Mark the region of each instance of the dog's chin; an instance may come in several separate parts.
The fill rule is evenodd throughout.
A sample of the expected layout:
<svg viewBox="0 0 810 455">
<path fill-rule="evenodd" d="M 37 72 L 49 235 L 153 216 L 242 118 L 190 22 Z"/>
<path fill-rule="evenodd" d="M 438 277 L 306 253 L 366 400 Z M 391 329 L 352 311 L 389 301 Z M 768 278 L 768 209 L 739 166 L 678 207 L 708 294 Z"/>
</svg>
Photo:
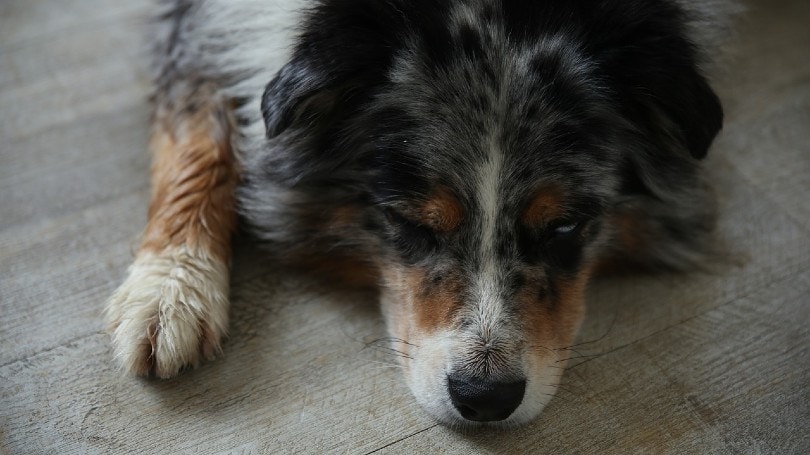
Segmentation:
<svg viewBox="0 0 810 455">
<path fill-rule="evenodd" d="M 454 408 L 448 398 L 444 401 L 432 402 L 415 395 L 418 403 L 439 423 L 455 431 L 464 432 L 482 428 L 490 428 L 504 430 L 510 429 L 526 425 L 538 418 L 547 403 L 551 400 L 551 396 L 538 397 L 530 403 L 524 403 L 511 415 L 506 419 L 498 421 L 479 422 L 466 419 Z"/>
</svg>

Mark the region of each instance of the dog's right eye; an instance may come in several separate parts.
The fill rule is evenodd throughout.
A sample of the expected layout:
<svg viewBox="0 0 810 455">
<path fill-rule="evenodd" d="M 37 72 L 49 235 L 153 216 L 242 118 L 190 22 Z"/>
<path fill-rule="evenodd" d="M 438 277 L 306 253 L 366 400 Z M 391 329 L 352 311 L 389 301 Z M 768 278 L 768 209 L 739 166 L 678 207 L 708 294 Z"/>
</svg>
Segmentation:
<svg viewBox="0 0 810 455">
<path fill-rule="evenodd" d="M 436 233 L 430 228 L 411 219 L 393 208 L 387 207 L 382 210 L 387 222 L 390 227 L 387 237 L 390 242 L 403 258 L 415 261 L 435 251 L 438 246 L 438 241 Z"/>
<path fill-rule="evenodd" d="M 385 208 L 384 211 L 388 223 L 396 230 L 403 234 L 412 236 L 427 237 L 435 238 L 435 231 L 428 226 L 410 218 L 409 217 L 394 209 L 390 208 Z"/>
<path fill-rule="evenodd" d="M 396 210 L 386 206 L 383 210 L 384 215 L 389 223 L 395 226 L 400 226 L 410 224 L 417 225 L 415 223 Z"/>
</svg>

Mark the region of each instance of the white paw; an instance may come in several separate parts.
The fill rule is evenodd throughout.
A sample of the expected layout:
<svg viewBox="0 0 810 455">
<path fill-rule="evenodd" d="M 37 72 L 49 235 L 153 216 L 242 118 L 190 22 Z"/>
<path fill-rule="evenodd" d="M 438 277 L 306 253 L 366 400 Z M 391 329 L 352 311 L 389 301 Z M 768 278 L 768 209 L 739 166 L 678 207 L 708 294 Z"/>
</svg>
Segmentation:
<svg viewBox="0 0 810 455">
<path fill-rule="evenodd" d="M 126 280 L 111 297 L 105 313 L 112 335 L 115 356 L 127 372 L 139 375 L 155 375 L 162 378 L 174 377 L 186 367 L 195 367 L 204 359 L 212 359 L 219 350 L 220 341 L 226 335 L 228 320 L 228 267 L 222 260 L 190 254 L 183 248 L 158 254 L 145 253 L 140 255 L 131 266 Z"/>
</svg>

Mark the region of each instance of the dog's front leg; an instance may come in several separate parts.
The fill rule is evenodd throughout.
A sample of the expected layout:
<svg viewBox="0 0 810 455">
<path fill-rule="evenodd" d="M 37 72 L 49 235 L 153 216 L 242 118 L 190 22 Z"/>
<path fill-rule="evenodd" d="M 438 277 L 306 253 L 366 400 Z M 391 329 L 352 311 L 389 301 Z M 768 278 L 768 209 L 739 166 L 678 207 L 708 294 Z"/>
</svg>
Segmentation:
<svg viewBox="0 0 810 455">
<path fill-rule="evenodd" d="M 230 143 L 230 126 L 228 106 L 206 87 L 200 86 L 188 90 L 159 94 L 150 144 L 153 155 L 152 176 L 152 194 L 147 224 L 139 250 L 124 282 L 113 295 L 106 310 L 116 356 L 126 371 L 139 375 L 174 376 L 185 367 L 198 365 L 202 359 L 212 358 L 217 352 L 228 325 L 230 238 L 236 223 L 234 193 L 238 178 L 236 163 Z"/>
</svg>

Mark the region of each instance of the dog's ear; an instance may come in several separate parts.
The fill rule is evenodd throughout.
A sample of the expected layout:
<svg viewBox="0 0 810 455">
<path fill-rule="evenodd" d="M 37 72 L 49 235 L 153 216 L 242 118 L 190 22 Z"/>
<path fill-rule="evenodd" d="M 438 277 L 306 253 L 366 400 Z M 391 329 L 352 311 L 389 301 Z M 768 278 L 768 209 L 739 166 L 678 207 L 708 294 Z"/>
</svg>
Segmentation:
<svg viewBox="0 0 810 455">
<path fill-rule="evenodd" d="M 679 103 L 680 107 L 673 107 L 672 115 L 676 123 L 680 126 L 682 137 L 691 154 L 695 158 L 701 159 L 705 157 L 714 139 L 722 128 L 724 114 L 720 100 L 709 84 L 705 77 L 699 73 L 697 69 L 693 68 L 690 75 L 684 83 L 679 85 L 684 95 L 689 97 L 686 103 Z"/>
<path fill-rule="evenodd" d="M 263 95 L 261 107 L 265 123 L 267 138 L 273 138 L 290 128 L 301 128 L 308 129 L 324 127 L 343 110 L 347 109 L 352 99 L 352 94 L 362 83 L 362 78 L 354 78 L 344 72 L 327 71 L 302 58 L 296 58 L 287 63 L 278 74 L 267 86 Z"/>
<path fill-rule="evenodd" d="M 267 86 L 263 95 L 261 105 L 262 114 L 265 122 L 266 134 L 268 138 L 274 138 L 289 127 L 296 115 L 297 108 L 305 97 L 314 91 L 316 85 L 307 76 L 307 67 L 296 62 L 290 62 L 285 65 Z"/>
<path fill-rule="evenodd" d="M 667 68 L 668 74 L 649 75 L 645 82 L 634 87 L 636 99 L 641 103 L 643 114 L 648 118 L 642 121 L 661 138 L 662 143 L 667 143 L 673 140 L 681 147 L 686 149 L 693 158 L 700 159 L 705 157 L 714 139 L 722 127 L 723 119 L 723 110 L 719 99 L 705 78 L 694 65 L 685 65 L 681 67 Z"/>
<path fill-rule="evenodd" d="M 719 99 L 700 70 L 700 49 L 685 34 L 683 13 L 673 7 L 665 8 L 651 4 L 632 11 L 638 17 L 625 21 L 629 26 L 623 28 L 599 31 L 596 40 L 600 42 L 602 59 L 600 63 L 608 72 L 610 78 L 617 83 L 619 100 L 626 115 L 635 123 L 643 128 L 664 149 L 679 148 L 698 160 L 705 157 L 713 140 L 722 127 L 723 110 Z"/>
<path fill-rule="evenodd" d="M 262 109 L 268 137 L 272 138 L 291 128 L 317 129 L 327 127 L 332 121 L 343 120 L 385 79 L 386 72 L 393 58 L 397 38 L 405 28 L 402 13 L 390 2 L 375 0 L 343 0 L 317 3 L 306 16 L 290 60 L 267 86 L 262 99 Z"/>
</svg>

